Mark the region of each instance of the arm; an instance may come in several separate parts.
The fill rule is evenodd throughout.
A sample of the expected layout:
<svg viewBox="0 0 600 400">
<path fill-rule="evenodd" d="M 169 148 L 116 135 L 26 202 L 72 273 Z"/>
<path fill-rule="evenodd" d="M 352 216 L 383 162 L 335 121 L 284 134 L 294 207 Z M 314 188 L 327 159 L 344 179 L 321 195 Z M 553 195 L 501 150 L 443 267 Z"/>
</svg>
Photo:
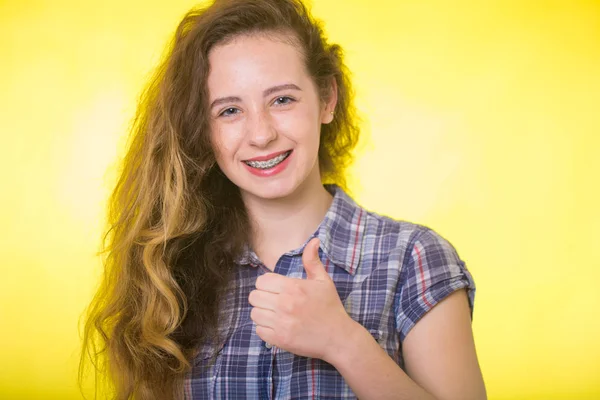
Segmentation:
<svg viewBox="0 0 600 400">
<path fill-rule="evenodd" d="M 477 360 L 471 327 L 470 313 L 465 290 L 459 290 L 440 302 L 419 320 L 404 340 L 403 350 L 407 375 L 388 355 L 377 343 L 366 329 L 354 321 L 349 328 L 347 339 L 336 348 L 331 350 L 329 358 L 325 360 L 334 366 L 341 374 L 357 396 L 362 399 L 433 400 L 459 399 L 464 400 L 483 400 L 487 398 L 483 380 Z"/>
</svg>

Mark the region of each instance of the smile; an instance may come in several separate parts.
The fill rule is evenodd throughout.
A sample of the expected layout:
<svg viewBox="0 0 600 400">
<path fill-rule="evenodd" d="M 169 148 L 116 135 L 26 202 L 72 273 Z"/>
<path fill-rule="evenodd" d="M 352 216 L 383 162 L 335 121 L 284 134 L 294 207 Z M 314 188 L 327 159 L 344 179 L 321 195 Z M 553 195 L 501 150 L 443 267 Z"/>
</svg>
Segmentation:
<svg viewBox="0 0 600 400">
<path fill-rule="evenodd" d="M 264 170 L 272 168 L 276 166 L 282 162 L 291 154 L 291 150 L 290 150 L 275 157 L 269 160 L 261 161 L 244 161 L 244 163 L 251 167 Z"/>
</svg>

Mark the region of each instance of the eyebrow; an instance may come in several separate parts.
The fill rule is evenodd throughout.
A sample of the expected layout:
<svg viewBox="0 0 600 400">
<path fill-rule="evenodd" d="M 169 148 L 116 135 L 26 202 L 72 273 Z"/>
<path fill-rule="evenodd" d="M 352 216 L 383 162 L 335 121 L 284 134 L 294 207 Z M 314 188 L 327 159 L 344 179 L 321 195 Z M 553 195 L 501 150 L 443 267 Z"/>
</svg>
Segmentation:
<svg viewBox="0 0 600 400">
<path fill-rule="evenodd" d="M 284 90 L 294 90 L 303 91 L 297 85 L 289 83 L 291 84 L 285 84 L 274 86 L 263 91 L 263 97 L 266 97 L 273 93 Z M 225 103 L 234 102 L 242 102 L 241 98 L 236 96 L 229 96 L 227 97 L 219 98 L 213 101 L 210 106 L 210 109 L 214 108 L 214 107 Z"/>
</svg>

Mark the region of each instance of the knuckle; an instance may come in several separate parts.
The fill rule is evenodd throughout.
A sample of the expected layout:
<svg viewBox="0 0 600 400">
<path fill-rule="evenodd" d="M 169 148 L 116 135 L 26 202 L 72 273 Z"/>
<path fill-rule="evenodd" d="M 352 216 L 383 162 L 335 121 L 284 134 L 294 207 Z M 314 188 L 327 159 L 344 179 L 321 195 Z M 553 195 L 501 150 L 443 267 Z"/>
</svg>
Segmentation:
<svg viewBox="0 0 600 400">
<path fill-rule="evenodd" d="M 290 343 L 286 336 L 283 336 L 279 341 L 281 347 L 285 348 L 289 347 Z"/>
<path fill-rule="evenodd" d="M 286 347 L 292 344 L 292 339 L 294 330 L 293 329 L 293 324 L 292 324 L 288 321 L 280 324 L 279 329 L 279 342 L 284 346 L 282 347 Z"/>
<path fill-rule="evenodd" d="M 301 290 L 301 281 L 295 279 L 288 282 L 288 287 L 291 292 L 296 293 L 300 292 Z"/>
<path fill-rule="evenodd" d="M 280 330 L 277 334 L 276 336 L 277 340 L 281 347 L 288 347 L 288 346 L 290 343 L 289 336 L 284 330 Z"/>
<path fill-rule="evenodd" d="M 293 313 L 295 309 L 295 306 L 292 300 L 288 298 L 283 298 L 279 305 L 279 309 L 284 312 L 290 314 L 288 313 Z"/>
<path fill-rule="evenodd" d="M 260 291 L 258 290 L 252 290 L 249 295 L 249 300 L 252 304 L 253 303 L 257 302 L 260 298 Z"/>
<path fill-rule="evenodd" d="M 291 302 L 286 302 L 285 304 L 284 302 L 285 311 L 288 313 L 293 313 L 295 309 L 294 304 Z"/>
<path fill-rule="evenodd" d="M 279 285 L 282 292 L 288 292 L 289 290 L 290 289 L 288 280 L 282 280 Z"/>
</svg>

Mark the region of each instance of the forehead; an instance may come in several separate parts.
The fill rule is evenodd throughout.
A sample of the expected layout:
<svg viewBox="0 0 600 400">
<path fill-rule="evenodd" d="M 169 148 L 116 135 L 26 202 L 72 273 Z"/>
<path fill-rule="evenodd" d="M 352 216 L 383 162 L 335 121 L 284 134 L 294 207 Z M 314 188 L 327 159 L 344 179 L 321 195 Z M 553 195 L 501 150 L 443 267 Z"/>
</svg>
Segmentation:
<svg viewBox="0 0 600 400">
<path fill-rule="evenodd" d="M 262 90 L 267 85 L 279 84 L 292 82 L 301 83 L 309 79 L 299 47 L 293 45 L 289 38 L 276 33 L 262 33 L 260 34 L 246 35 L 237 37 L 223 44 L 215 46 L 209 53 L 210 72 L 208 78 L 208 87 L 211 97 L 228 94 L 233 94 L 254 88 Z"/>
</svg>

